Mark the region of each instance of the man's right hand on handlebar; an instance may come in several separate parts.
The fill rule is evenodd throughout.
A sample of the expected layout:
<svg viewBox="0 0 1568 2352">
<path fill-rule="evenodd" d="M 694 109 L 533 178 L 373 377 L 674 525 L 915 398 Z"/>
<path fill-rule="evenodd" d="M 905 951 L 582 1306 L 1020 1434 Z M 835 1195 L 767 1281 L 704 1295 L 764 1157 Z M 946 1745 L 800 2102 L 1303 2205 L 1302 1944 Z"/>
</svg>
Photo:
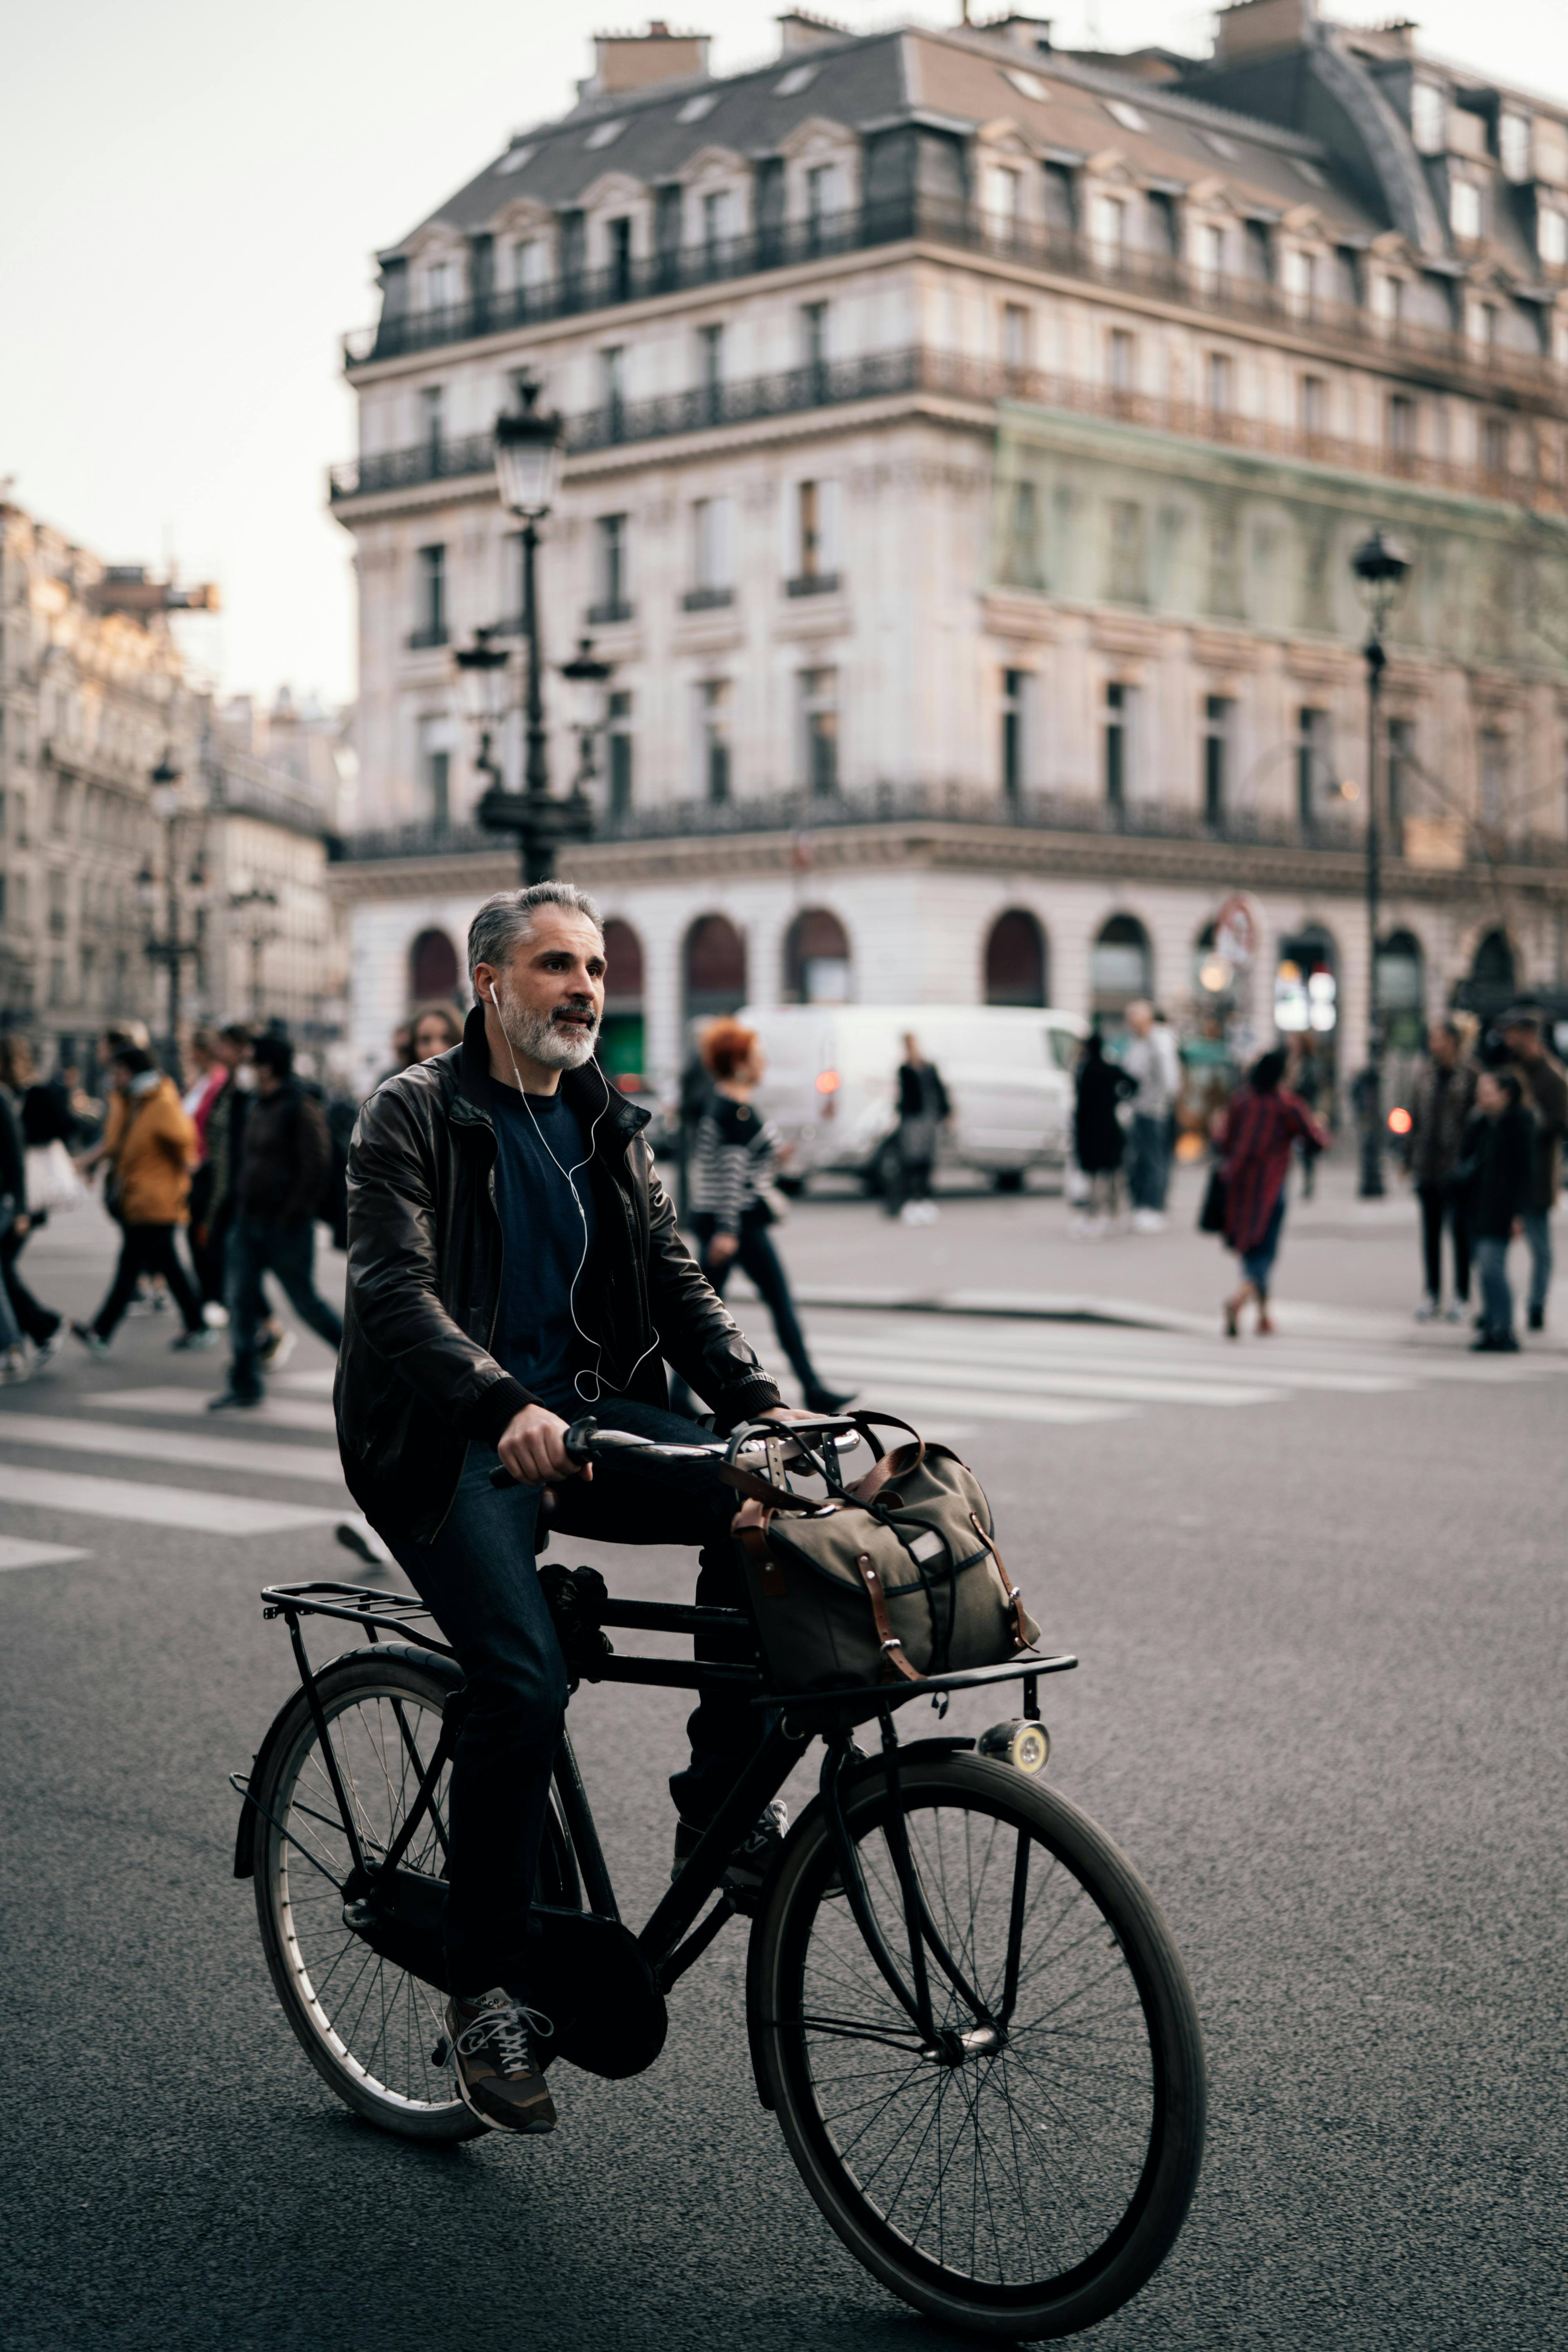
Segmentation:
<svg viewBox="0 0 1568 2352">
<path fill-rule="evenodd" d="M 576 1465 L 568 1457 L 563 1441 L 570 1423 L 540 1404 L 531 1403 L 515 1415 L 500 1439 L 497 1449 L 500 1462 L 517 1481 L 529 1486 L 551 1486 L 570 1476 L 593 1477 L 592 1465 Z"/>
</svg>

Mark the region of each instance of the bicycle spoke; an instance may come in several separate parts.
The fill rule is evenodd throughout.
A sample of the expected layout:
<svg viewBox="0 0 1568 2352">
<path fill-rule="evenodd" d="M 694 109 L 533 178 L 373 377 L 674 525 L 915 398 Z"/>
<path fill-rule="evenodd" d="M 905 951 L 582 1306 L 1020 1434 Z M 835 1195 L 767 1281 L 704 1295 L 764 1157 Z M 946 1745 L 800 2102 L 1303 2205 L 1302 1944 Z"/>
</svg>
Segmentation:
<svg viewBox="0 0 1568 2352">
<path fill-rule="evenodd" d="M 896 2237 L 948 2276 L 1010 2290 L 1071 2270 L 1113 2237 L 1142 2178 L 1156 2116 L 1148 2022 L 1123 1949 L 1094 1896 L 1022 1816 L 1001 1801 L 923 1799 L 914 1790 L 904 1801 L 912 1880 L 923 1905 L 936 2047 L 924 2048 L 891 2000 L 847 1906 L 818 1898 L 803 1961 L 795 2021 L 820 2128 L 856 2190 Z M 895 1950 L 906 1940 L 903 1890 L 880 1820 L 855 1832 L 871 1912 Z M 997 2019 L 994 2043 L 976 2020 Z"/>
</svg>

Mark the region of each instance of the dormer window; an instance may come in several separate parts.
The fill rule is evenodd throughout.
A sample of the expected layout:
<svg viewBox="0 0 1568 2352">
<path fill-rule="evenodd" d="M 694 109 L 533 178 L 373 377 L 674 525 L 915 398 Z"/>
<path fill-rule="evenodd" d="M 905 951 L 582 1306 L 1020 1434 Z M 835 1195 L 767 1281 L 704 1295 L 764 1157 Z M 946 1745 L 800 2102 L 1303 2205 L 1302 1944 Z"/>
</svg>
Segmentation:
<svg viewBox="0 0 1568 2352">
<path fill-rule="evenodd" d="M 1499 125 L 1499 153 L 1504 173 L 1511 182 L 1520 183 L 1530 181 L 1532 172 L 1532 126 L 1529 117 L 1516 112 L 1504 111 L 1500 116 Z"/>
<path fill-rule="evenodd" d="M 836 163 L 826 163 L 810 166 L 805 173 L 806 218 L 815 229 L 843 208 L 839 169 Z"/>
<path fill-rule="evenodd" d="M 1379 273 L 1372 280 L 1372 306 L 1375 316 L 1386 327 L 1397 327 L 1403 316 L 1405 285 L 1403 279 Z"/>
<path fill-rule="evenodd" d="M 734 234 L 732 193 L 727 188 L 706 193 L 701 199 L 702 242 L 710 255 Z"/>
<path fill-rule="evenodd" d="M 455 265 L 449 261 L 441 261 L 428 266 L 424 274 L 425 308 L 431 311 L 444 310 L 451 307 L 457 299 L 457 272 Z"/>
<path fill-rule="evenodd" d="M 1481 189 L 1474 183 L 1466 179 L 1454 179 L 1450 190 L 1450 225 L 1455 237 L 1461 241 L 1478 241 L 1482 234 Z"/>
<path fill-rule="evenodd" d="M 1199 285 L 1208 290 L 1215 289 L 1222 277 L 1224 268 L 1224 231 L 1215 224 L 1203 223 L 1198 226 L 1194 244 L 1194 268 Z"/>
<path fill-rule="evenodd" d="M 1091 215 L 1092 236 L 1096 257 L 1104 266 L 1119 268 L 1124 257 L 1126 247 L 1127 204 L 1118 197 L 1100 195 L 1094 199 Z"/>
<path fill-rule="evenodd" d="M 1022 173 L 1015 167 L 994 165 L 987 169 L 984 181 L 987 226 L 992 235 L 1004 242 L 1010 242 L 1016 235 L 1020 222 L 1022 200 Z"/>
<path fill-rule="evenodd" d="M 1429 81 L 1416 80 L 1412 88 L 1411 123 L 1414 143 L 1422 154 L 1440 154 L 1446 143 L 1447 103 L 1445 91 Z"/>
<path fill-rule="evenodd" d="M 1298 316 L 1310 314 L 1317 293 L 1317 256 L 1299 248 L 1288 248 L 1282 257 L 1282 280 L 1288 305 Z"/>
</svg>

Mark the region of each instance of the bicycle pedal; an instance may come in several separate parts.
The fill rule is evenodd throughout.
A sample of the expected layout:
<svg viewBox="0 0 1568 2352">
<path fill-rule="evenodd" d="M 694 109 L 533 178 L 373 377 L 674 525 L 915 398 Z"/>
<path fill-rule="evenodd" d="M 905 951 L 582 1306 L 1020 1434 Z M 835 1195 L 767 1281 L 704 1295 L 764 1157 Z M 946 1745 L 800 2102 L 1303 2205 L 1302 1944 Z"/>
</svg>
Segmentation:
<svg viewBox="0 0 1568 2352">
<path fill-rule="evenodd" d="M 430 2063 L 436 2068 L 444 2068 L 450 2061 L 452 2045 L 447 2036 L 444 2033 L 438 2037 L 430 2053 Z"/>
</svg>

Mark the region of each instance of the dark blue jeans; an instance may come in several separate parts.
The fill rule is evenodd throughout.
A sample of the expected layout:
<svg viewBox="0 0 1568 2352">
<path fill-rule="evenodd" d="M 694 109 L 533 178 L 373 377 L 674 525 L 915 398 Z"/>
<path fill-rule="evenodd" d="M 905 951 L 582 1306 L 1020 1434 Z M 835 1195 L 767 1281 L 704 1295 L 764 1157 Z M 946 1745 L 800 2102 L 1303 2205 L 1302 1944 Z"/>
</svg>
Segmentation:
<svg viewBox="0 0 1568 2352">
<path fill-rule="evenodd" d="M 226 1284 L 233 1353 L 230 1383 L 237 1395 L 259 1396 L 262 1387 L 258 1349 L 258 1331 L 270 1311 L 262 1284 L 265 1273 L 274 1273 L 296 1314 L 336 1351 L 342 1339 L 342 1322 L 315 1289 L 313 1280 L 314 1224 L 310 1220 L 293 1222 L 237 1217 L 228 1230 L 226 1250 Z"/>
<path fill-rule="evenodd" d="M 449 1985 L 468 1993 L 500 1985 L 525 1991 L 525 1936 L 553 1765 L 565 1717 L 567 1676 L 535 1565 L 542 1489 L 489 1485 L 499 1457 L 490 1447 L 471 1442 L 450 1512 L 433 1543 L 422 1546 L 391 1527 L 379 1529 L 456 1653 L 466 1677 L 451 1777 L 446 1953 Z M 743 1586 L 729 1526 L 740 1498 L 701 1463 L 657 1475 L 599 1466 L 591 1484 L 574 1477 L 557 1490 L 549 1529 L 612 1542 L 700 1545 L 696 1598 L 702 1606 L 744 1606 Z M 737 1695 L 703 1698 L 688 1723 L 692 1761 L 669 1785 L 682 1817 L 704 1824 L 717 1810 L 760 1738 L 756 1713 Z M 594 1410 L 601 1423 L 671 1442 L 698 1435 L 690 1420 L 647 1406 L 607 1399 Z M 747 1656 L 750 1645 L 720 1636 L 698 1643 L 699 1657 Z"/>
<path fill-rule="evenodd" d="M 1163 1115 L 1157 1118 L 1144 1114 L 1133 1115 L 1128 1159 L 1129 1187 L 1134 1209 L 1159 1212 L 1164 1210 L 1168 1179 L 1166 1157 L 1166 1120 Z"/>
</svg>

